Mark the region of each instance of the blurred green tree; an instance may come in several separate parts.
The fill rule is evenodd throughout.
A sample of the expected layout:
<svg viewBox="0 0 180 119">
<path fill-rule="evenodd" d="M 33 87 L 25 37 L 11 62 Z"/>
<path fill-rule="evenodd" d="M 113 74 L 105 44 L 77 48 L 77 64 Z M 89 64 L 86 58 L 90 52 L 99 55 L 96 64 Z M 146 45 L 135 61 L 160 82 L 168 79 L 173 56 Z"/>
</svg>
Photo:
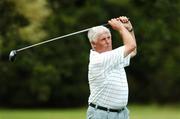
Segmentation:
<svg viewBox="0 0 180 119">
<path fill-rule="evenodd" d="M 87 77 L 88 65 L 88 56 L 90 47 L 89 42 L 85 33 L 81 34 L 48 44 L 45 46 L 40 46 L 26 51 L 17 57 L 18 58 L 13 64 L 8 62 L 8 53 L 14 48 L 20 48 L 30 44 L 80 30 L 105 23 L 111 18 L 125 15 L 129 17 L 133 24 L 136 36 L 138 47 L 138 53 L 136 57 L 132 59 L 131 66 L 127 68 L 130 91 L 130 102 L 156 102 L 160 103 L 173 102 L 179 102 L 180 98 L 180 92 L 179 88 L 180 80 L 179 66 L 180 56 L 179 52 L 180 48 L 179 31 L 180 33 L 180 2 L 177 0 L 148 0 L 150 1 L 139 0 L 71 0 L 71 2 L 64 0 L 21 0 L 17 1 L 13 0 L 0 0 L 0 7 L 0 60 L 0 104 L 7 106 L 78 106 L 86 104 L 89 93 Z M 112 30 L 113 38 L 113 48 L 118 47 L 121 43 L 119 40 L 119 36 L 116 32 Z"/>
<path fill-rule="evenodd" d="M 130 81 L 133 88 L 131 89 L 133 96 L 133 100 L 140 102 L 142 101 L 147 102 L 151 102 L 151 101 L 160 103 L 171 102 L 179 102 L 180 97 L 179 96 L 180 92 L 179 91 L 180 77 L 179 68 L 180 64 L 179 62 L 180 58 L 180 54 L 178 53 L 180 49 L 179 30 L 180 32 L 180 2 L 176 0 L 152 0 L 148 1 L 140 0 L 131 0 L 132 6 L 132 16 L 134 17 L 135 29 L 137 38 L 138 46 L 138 55 L 135 60 L 136 63 L 134 64 L 132 73 L 134 74 L 135 81 Z"/>
<path fill-rule="evenodd" d="M 60 80 L 59 75 L 55 67 L 50 64 L 44 64 L 40 62 L 40 61 L 36 59 L 39 54 L 33 53 L 33 50 L 31 50 L 23 57 L 19 57 L 15 64 L 8 62 L 8 54 L 12 48 L 22 47 L 28 44 L 36 42 L 41 40 L 46 37 L 46 33 L 42 26 L 44 24 L 45 18 L 49 15 L 51 10 L 47 8 L 47 4 L 45 1 L 39 0 L 34 1 L 30 0 L 21 0 L 17 1 L 13 0 L 0 0 L 0 15 L 1 19 L 0 24 L 0 59 L 1 57 L 0 65 L 1 69 L 0 70 L 0 103 L 3 105 L 10 105 L 8 106 L 15 105 L 17 106 L 30 105 L 28 106 L 40 104 L 46 102 L 50 99 L 51 93 L 51 86 L 53 87 L 56 82 Z M 52 76 L 53 78 L 53 82 L 51 82 Z"/>
</svg>

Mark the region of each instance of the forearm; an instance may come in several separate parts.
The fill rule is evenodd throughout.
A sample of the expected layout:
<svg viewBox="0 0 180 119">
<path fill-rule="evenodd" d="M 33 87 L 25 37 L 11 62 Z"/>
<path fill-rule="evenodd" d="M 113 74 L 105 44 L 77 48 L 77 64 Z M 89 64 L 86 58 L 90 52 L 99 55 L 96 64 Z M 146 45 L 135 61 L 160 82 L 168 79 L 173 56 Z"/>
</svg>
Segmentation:
<svg viewBox="0 0 180 119">
<path fill-rule="evenodd" d="M 136 48 L 132 51 L 131 56 L 132 57 L 134 57 L 137 53 L 137 44 L 136 44 Z M 133 29 L 130 33 L 136 43 L 136 39 L 135 36 Z"/>
<path fill-rule="evenodd" d="M 124 28 L 119 31 L 119 32 L 122 38 L 124 46 L 125 46 L 124 57 L 125 57 L 135 50 L 136 49 L 136 45 L 135 36 L 129 32 L 126 28 Z"/>
<path fill-rule="evenodd" d="M 130 25 L 132 29 L 132 26 L 130 22 L 127 17 L 121 16 L 123 17 L 115 18 L 114 18 L 108 21 L 108 22 L 112 27 L 113 29 L 118 31 L 119 32 L 121 37 L 122 37 L 123 43 L 125 47 L 124 52 L 124 57 L 125 57 L 131 53 L 136 49 L 136 43 L 134 34 L 130 35 L 132 34 L 128 31 L 127 27 L 128 29 Z M 128 25 L 128 27 L 125 26 Z"/>
</svg>

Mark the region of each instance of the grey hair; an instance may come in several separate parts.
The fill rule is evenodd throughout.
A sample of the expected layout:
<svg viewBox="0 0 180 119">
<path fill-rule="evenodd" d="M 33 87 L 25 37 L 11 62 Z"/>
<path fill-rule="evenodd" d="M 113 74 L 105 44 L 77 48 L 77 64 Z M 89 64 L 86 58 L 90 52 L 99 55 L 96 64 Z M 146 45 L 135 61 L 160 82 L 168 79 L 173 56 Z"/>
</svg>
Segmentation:
<svg viewBox="0 0 180 119">
<path fill-rule="evenodd" d="M 96 40 L 97 39 L 99 34 L 103 32 L 109 32 L 110 34 L 110 30 L 106 27 L 102 26 L 95 26 L 97 27 L 92 27 L 88 32 L 88 38 L 90 42 L 92 42 Z"/>
</svg>

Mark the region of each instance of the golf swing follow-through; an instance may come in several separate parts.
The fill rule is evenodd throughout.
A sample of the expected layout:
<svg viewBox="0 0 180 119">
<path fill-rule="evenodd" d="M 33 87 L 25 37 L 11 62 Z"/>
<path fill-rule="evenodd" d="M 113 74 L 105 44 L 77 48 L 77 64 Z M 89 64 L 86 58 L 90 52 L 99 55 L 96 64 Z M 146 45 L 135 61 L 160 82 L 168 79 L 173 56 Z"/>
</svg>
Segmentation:
<svg viewBox="0 0 180 119">
<path fill-rule="evenodd" d="M 109 26 L 111 26 L 113 30 L 117 31 L 119 35 L 119 41 L 123 42 L 122 46 L 118 46 L 117 48 L 113 49 L 112 44 L 112 35 L 109 29 L 103 26 L 99 26 L 91 28 L 88 32 L 89 41 L 92 47 L 89 54 L 88 77 L 90 92 L 89 98 L 88 100 L 87 119 L 129 119 L 129 112 L 127 107 L 128 101 L 128 96 L 129 94 L 127 78 L 125 68 L 130 65 L 130 59 L 136 55 L 136 41 L 132 25 L 128 18 L 124 16 L 120 16 L 120 17 L 112 19 L 108 21 Z"/>
<path fill-rule="evenodd" d="M 47 43 L 60 39 L 88 31 L 88 37 L 91 47 L 89 56 L 88 75 L 88 79 L 90 91 L 89 99 L 88 100 L 87 119 L 129 119 L 129 112 L 127 107 L 128 101 L 128 96 L 129 92 L 127 78 L 125 68 L 130 65 L 130 59 L 136 55 L 136 40 L 131 22 L 129 20 L 126 16 L 119 16 L 121 17 L 111 19 L 105 24 L 86 29 L 68 34 L 35 44 L 19 49 L 11 51 L 9 57 L 9 61 L 14 61 L 17 53 L 30 48 Z M 120 39 L 124 45 L 118 47 L 114 49 L 112 47 L 112 38 L 110 30 L 106 27 L 104 27 L 108 25 L 110 26 L 119 33 Z"/>
<path fill-rule="evenodd" d="M 44 44 L 57 40 L 71 36 L 82 33 L 89 31 L 90 28 L 89 28 L 82 30 L 68 34 L 54 38 L 41 42 L 31 45 L 30 45 L 26 47 L 15 50 L 12 50 L 9 55 L 9 60 L 13 62 L 15 60 L 17 53 L 31 48 Z M 101 25 L 103 26 L 107 26 L 109 24 L 107 23 L 105 24 Z"/>
</svg>

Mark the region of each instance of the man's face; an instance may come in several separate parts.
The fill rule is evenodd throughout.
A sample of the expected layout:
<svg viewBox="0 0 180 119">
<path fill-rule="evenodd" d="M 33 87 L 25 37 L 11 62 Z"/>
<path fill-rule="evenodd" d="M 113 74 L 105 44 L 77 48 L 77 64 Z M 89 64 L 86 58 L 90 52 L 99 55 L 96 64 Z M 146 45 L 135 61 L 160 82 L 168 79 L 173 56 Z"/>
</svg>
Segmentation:
<svg viewBox="0 0 180 119">
<path fill-rule="evenodd" d="M 93 45 L 95 50 L 100 53 L 112 50 L 112 43 L 111 36 L 110 32 L 105 31 L 101 33 L 100 33 L 97 38 L 94 42 Z"/>
</svg>

